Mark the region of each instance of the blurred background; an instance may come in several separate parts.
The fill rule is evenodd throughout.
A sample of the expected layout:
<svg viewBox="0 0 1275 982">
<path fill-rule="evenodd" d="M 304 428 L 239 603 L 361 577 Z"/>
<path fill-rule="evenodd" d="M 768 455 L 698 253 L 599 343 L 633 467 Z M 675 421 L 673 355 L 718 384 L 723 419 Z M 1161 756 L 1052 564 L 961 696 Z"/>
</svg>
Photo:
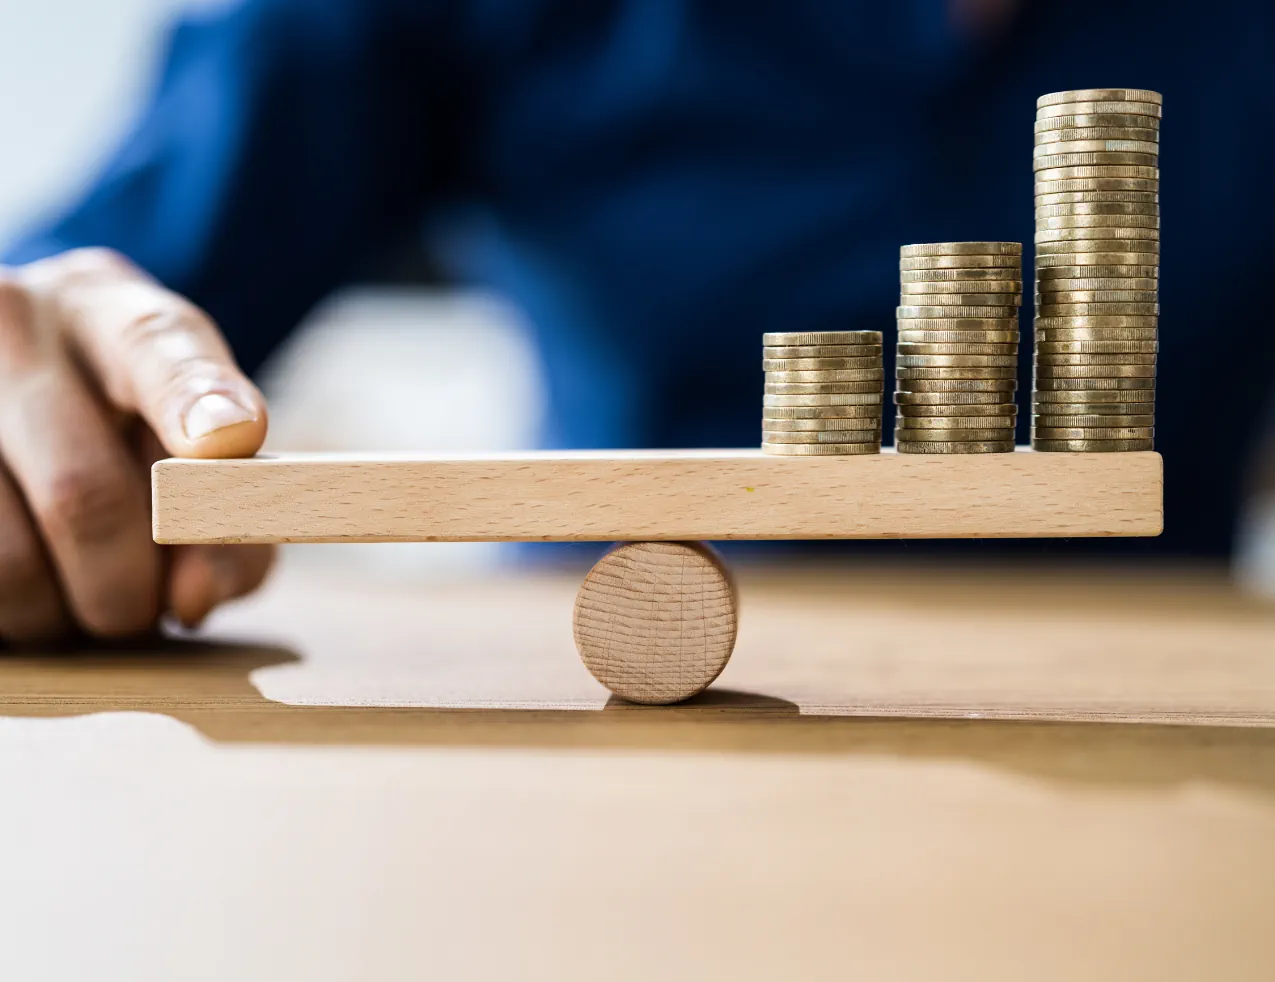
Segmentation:
<svg viewBox="0 0 1275 982">
<path fill-rule="evenodd" d="M 267 449 L 385 451 L 404 450 L 471 451 L 523 449 L 536 445 L 544 400 L 543 381 L 533 341 L 519 312 L 498 295 L 441 285 L 435 272 L 409 257 L 382 282 L 350 287 L 324 302 L 263 369 L 258 378 L 271 402 L 271 427 Z M 67 204 L 114 148 L 151 87 L 165 34 L 176 15 L 218 5 L 223 0 L 40 0 L 0 0 L 0 91 L 23 96 L 0 99 L 0 132 L 20 153 L 0 154 L 0 243 L 11 241 L 43 216 Z M 393 577 L 447 575 L 480 571 L 515 560 L 513 550 L 495 543 L 399 543 L 293 547 L 285 552 L 285 563 L 358 565 Z"/>
<path fill-rule="evenodd" d="M 273 405 L 269 448 L 299 450 L 502 450 L 534 446 L 540 434 L 547 390 L 533 337 L 521 312 L 499 295 L 448 286 L 424 258 L 409 254 L 370 281 L 345 289 L 323 302 L 258 375 Z M 0 129 L 8 151 L 0 156 L 0 242 L 9 242 L 39 218 L 71 200 L 120 137 L 151 84 L 165 30 L 178 12 L 219 5 L 208 0 L 114 0 L 109 5 L 90 0 L 1 0 L 0 12 L 0 92 Z M 304 548 L 288 554 L 287 562 L 360 564 L 392 576 L 428 576 L 486 569 L 511 559 L 507 547 L 477 544 L 404 544 Z M 1248 589 L 1275 594 L 1275 487 L 1275 475 L 1257 482 L 1242 515 L 1233 568 Z"/>
</svg>

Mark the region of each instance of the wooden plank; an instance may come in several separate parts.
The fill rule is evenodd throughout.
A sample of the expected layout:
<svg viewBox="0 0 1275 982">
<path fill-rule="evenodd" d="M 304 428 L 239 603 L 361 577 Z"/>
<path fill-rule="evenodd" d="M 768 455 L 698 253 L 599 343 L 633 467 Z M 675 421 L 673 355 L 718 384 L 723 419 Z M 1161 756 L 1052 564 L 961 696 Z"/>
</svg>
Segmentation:
<svg viewBox="0 0 1275 982">
<path fill-rule="evenodd" d="M 1022 449 L 1013 454 L 932 456 L 883 454 L 857 457 L 795 458 L 765 455 L 758 451 L 600 451 L 458 456 L 273 455 L 241 460 L 167 459 L 153 465 L 153 535 L 159 543 L 426 541 L 549 541 L 1150 536 L 1162 531 L 1162 461 L 1158 453 L 1048 454 Z"/>
</svg>

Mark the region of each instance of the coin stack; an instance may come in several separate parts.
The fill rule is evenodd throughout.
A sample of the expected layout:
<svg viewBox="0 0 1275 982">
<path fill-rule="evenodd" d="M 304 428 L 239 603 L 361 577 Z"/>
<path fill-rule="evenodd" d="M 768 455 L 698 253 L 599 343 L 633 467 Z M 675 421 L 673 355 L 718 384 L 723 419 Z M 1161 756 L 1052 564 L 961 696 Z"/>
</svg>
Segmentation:
<svg viewBox="0 0 1275 982">
<path fill-rule="evenodd" d="M 1053 93 L 1039 98 L 1035 128 L 1036 302 L 1032 445 L 1038 451 L 1104 452 L 1153 449 L 1155 379 L 1158 344 L 1160 222 L 1158 198 L 1158 154 L 1162 96 L 1154 91 L 1130 89 L 1095 89 Z"/>
<path fill-rule="evenodd" d="M 957 242 L 902 246 L 900 259 L 902 304 L 898 309 L 897 386 L 894 398 L 897 408 L 895 439 L 899 453 L 957 454 L 1013 452 L 1017 408 L 1015 402 L 1022 279 L 1020 242 Z"/>
<path fill-rule="evenodd" d="M 874 330 L 801 333 L 766 333 L 763 337 L 763 368 L 765 372 L 762 450 L 770 454 L 796 456 L 871 454 L 880 453 L 884 378 L 882 334 Z"/>
</svg>

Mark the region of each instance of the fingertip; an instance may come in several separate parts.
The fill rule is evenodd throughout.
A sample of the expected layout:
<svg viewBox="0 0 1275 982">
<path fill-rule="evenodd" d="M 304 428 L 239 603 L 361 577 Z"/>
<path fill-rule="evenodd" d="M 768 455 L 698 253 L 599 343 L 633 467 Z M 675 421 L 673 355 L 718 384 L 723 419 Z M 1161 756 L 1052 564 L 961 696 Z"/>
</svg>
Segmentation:
<svg viewBox="0 0 1275 982">
<path fill-rule="evenodd" d="M 225 546 L 181 546 L 175 548 L 170 572 L 169 593 L 169 610 L 187 628 L 197 627 L 220 605 L 250 593 L 261 585 L 271 569 L 275 553 L 273 547 L 261 545 L 229 545 Z"/>
<path fill-rule="evenodd" d="M 198 438 L 188 439 L 184 456 L 196 458 L 218 459 L 250 457 L 259 451 L 266 437 L 267 423 L 264 412 L 260 417 L 226 425 L 206 433 Z"/>
<path fill-rule="evenodd" d="M 169 576 L 168 607 L 173 616 L 187 629 L 197 628 L 214 609 L 217 603 L 214 576 L 211 564 L 204 560 L 197 549 L 179 547 L 174 552 Z"/>
<path fill-rule="evenodd" d="M 180 440 L 167 448 L 181 455 L 198 458 L 225 458 L 248 457 L 256 453 L 264 443 L 268 426 L 268 418 L 264 400 L 258 395 L 245 393 L 233 395 L 222 392 L 208 392 L 196 399 L 180 417 Z"/>
</svg>

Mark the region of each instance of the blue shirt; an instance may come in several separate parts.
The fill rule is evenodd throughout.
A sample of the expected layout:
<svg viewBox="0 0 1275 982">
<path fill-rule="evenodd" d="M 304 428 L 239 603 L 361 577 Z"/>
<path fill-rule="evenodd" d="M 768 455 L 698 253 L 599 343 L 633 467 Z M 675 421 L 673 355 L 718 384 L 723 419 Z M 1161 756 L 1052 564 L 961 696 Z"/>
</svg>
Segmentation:
<svg viewBox="0 0 1275 982">
<path fill-rule="evenodd" d="M 870 328 L 892 333 L 900 243 L 984 238 L 1032 242 L 1032 128 L 1036 95 L 1064 88 L 1131 85 L 1164 92 L 1162 196 L 1164 223 L 1158 446 L 1167 457 L 1166 548 L 1214 553 L 1228 548 L 1245 462 L 1271 391 L 1275 325 L 1252 309 L 1266 300 L 1274 198 L 1275 5 L 1260 0 L 1083 2 L 1027 1 L 1005 31 L 982 36 L 953 27 L 945 0 L 418 0 L 251 0 L 188 17 L 175 29 L 154 94 L 131 133 L 80 202 L 8 253 L 17 262 L 80 245 L 111 245 L 208 310 L 222 325 L 246 368 L 254 369 L 316 301 L 425 228 L 456 275 L 488 283 L 521 304 L 537 333 L 551 390 L 548 445 L 598 447 L 757 445 L 762 331 Z"/>
</svg>

